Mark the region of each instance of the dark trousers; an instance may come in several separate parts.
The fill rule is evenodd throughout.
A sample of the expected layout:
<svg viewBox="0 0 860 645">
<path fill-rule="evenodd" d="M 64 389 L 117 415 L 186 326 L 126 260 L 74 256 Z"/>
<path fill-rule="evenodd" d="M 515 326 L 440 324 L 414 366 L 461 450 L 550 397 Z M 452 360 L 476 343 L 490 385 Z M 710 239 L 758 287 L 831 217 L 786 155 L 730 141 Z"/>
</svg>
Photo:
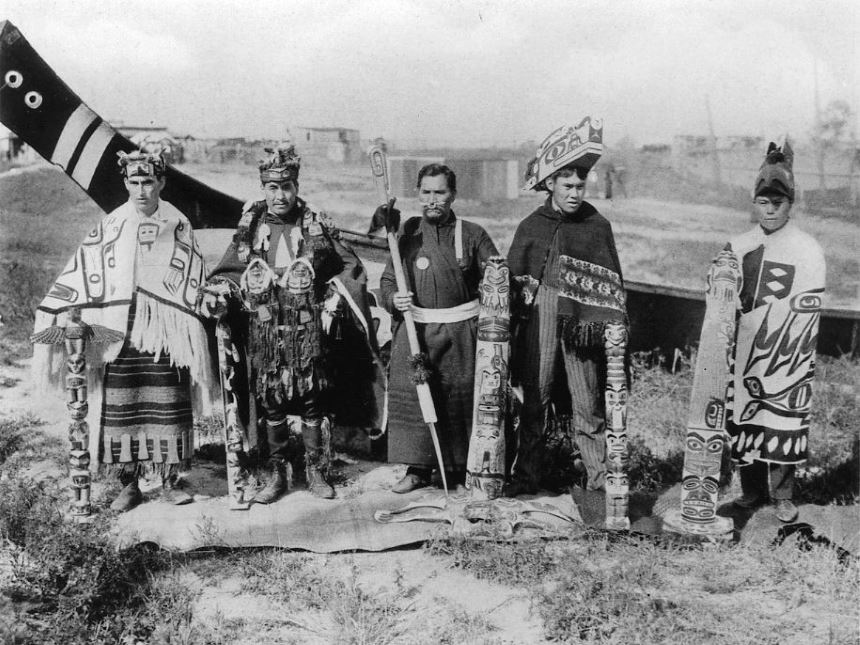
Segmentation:
<svg viewBox="0 0 860 645">
<path fill-rule="evenodd" d="M 563 347 L 557 336 L 557 291 L 542 285 L 538 291 L 526 329 L 523 347 L 525 353 L 520 363 L 522 367 L 521 381 L 524 398 L 520 420 L 517 455 L 514 468 L 516 477 L 534 486 L 538 486 L 544 459 L 543 441 L 552 394 L 557 379 L 566 378 L 572 406 L 572 424 L 574 428 L 574 440 L 579 448 L 588 477 L 588 489 L 603 488 L 605 476 L 605 427 L 604 396 L 599 383 L 599 368 L 604 355 L 603 348 L 577 348 Z"/>
<path fill-rule="evenodd" d="M 765 498 L 769 497 L 774 501 L 786 499 L 790 501 L 793 497 L 795 465 L 774 464 L 755 460 L 751 465 L 741 466 L 739 470 L 741 484 L 744 495 Z"/>
</svg>

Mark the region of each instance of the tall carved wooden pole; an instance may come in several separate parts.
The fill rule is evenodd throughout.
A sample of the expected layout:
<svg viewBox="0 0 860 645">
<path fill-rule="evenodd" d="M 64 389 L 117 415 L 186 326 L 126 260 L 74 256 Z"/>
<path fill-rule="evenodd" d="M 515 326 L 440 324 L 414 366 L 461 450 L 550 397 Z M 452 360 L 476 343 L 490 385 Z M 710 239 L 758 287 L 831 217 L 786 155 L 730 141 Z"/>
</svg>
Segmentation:
<svg viewBox="0 0 860 645">
<path fill-rule="evenodd" d="M 730 382 L 730 369 L 735 335 L 736 303 L 741 284 L 741 275 L 738 259 L 731 251 L 723 250 L 718 254 L 709 271 L 705 313 L 695 368 L 687 430 L 681 492 L 681 508 L 669 511 L 664 517 L 664 529 L 672 532 L 726 539 L 734 528 L 731 519 L 717 516 L 716 511 L 723 453 L 726 439 L 725 426 L 725 414 Z"/>
<path fill-rule="evenodd" d="M 82 321 L 80 308 L 72 307 L 65 314 L 65 326 L 50 326 L 31 336 L 30 341 L 36 344 L 64 345 L 66 353 L 66 371 L 64 382 L 67 395 L 67 409 L 71 418 L 69 429 L 70 450 L 69 454 L 70 476 L 70 486 L 72 494 L 71 515 L 76 521 L 87 522 L 91 515 L 91 486 L 89 440 L 89 427 L 86 419 L 89 410 L 88 401 L 86 351 L 88 342 L 99 344 L 121 342 L 125 334 L 97 325 L 89 325 Z"/>
<path fill-rule="evenodd" d="M 510 327 L 509 271 L 506 260 L 502 257 L 495 256 L 488 259 L 480 289 L 480 310 L 477 327 L 473 421 L 467 460 L 466 486 L 473 499 L 493 499 L 501 496 L 505 475 L 505 446 L 504 427 L 507 408 L 507 390 L 508 386 Z"/>
<path fill-rule="evenodd" d="M 247 491 L 248 481 L 247 473 L 241 462 L 245 446 L 245 433 L 240 421 L 237 397 L 233 387 L 236 376 L 236 364 L 240 356 L 233 343 L 229 326 L 223 319 L 218 321 L 216 332 L 218 346 L 219 368 L 225 417 L 224 432 L 229 506 L 230 510 L 246 510 L 250 508 L 250 496 Z"/>
<path fill-rule="evenodd" d="M 64 345 L 67 353 L 65 384 L 67 396 L 67 409 L 71 418 L 69 429 L 70 450 L 69 454 L 70 480 L 72 494 L 71 515 L 77 521 L 87 521 L 91 514 L 91 486 L 89 441 L 90 437 L 89 428 L 86 418 L 88 413 L 88 399 L 86 359 L 87 329 L 81 324 L 79 308 L 73 308 L 68 312 L 69 320 L 65 328 Z"/>
<path fill-rule="evenodd" d="M 628 333 L 624 324 L 615 322 L 606 323 L 604 338 L 607 366 L 607 373 L 605 394 L 606 422 L 605 432 L 607 453 L 606 462 L 606 516 L 605 525 L 607 529 L 626 530 L 630 528 L 628 513 L 629 483 L 627 471 L 628 452 L 627 429 L 626 425 L 628 392 L 624 367 Z"/>
</svg>

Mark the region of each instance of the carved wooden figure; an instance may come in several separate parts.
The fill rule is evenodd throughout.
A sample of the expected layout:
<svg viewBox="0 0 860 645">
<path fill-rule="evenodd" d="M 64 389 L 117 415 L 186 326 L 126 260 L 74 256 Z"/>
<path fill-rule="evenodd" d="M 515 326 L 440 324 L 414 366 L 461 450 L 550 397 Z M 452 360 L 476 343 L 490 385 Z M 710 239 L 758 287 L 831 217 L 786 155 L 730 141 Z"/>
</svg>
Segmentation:
<svg viewBox="0 0 860 645">
<path fill-rule="evenodd" d="M 233 344 L 229 327 L 224 321 L 219 321 L 216 330 L 218 345 L 219 368 L 225 417 L 224 435 L 226 459 L 228 491 L 231 510 L 247 510 L 250 506 L 250 499 L 254 495 L 248 491 L 248 476 L 241 459 L 245 449 L 245 432 L 240 420 L 237 397 L 233 387 L 233 381 L 236 376 L 235 366 L 239 358 L 238 351 Z"/>
<path fill-rule="evenodd" d="M 55 325 L 42 330 L 30 337 L 32 343 L 55 345 L 63 345 L 67 356 L 64 383 L 67 396 L 67 406 L 71 419 L 69 430 L 70 450 L 69 456 L 70 474 L 70 486 L 72 493 L 71 514 L 76 521 L 87 521 L 91 514 L 90 492 L 91 486 L 89 440 L 89 428 L 86 418 L 89 410 L 88 401 L 86 352 L 88 341 L 97 344 L 120 342 L 125 337 L 122 333 L 97 325 L 89 325 L 81 320 L 81 310 L 72 306 L 65 314 L 64 326 Z"/>
<path fill-rule="evenodd" d="M 730 381 L 730 367 L 735 331 L 736 303 L 741 284 L 740 264 L 732 251 L 724 250 L 718 254 L 709 271 L 705 313 L 695 368 L 688 421 L 682 482 L 680 511 L 670 511 L 664 518 L 664 528 L 683 533 L 718 536 L 727 534 L 733 529 L 731 519 L 716 516 L 717 501 L 723 453 L 726 440 L 725 425 L 725 413 Z"/>
<path fill-rule="evenodd" d="M 607 446 L 606 467 L 606 529 L 629 530 L 628 506 L 629 488 L 627 471 L 627 462 L 628 454 L 626 420 L 627 414 L 627 386 L 624 366 L 628 334 L 626 327 L 622 323 L 610 322 L 605 327 L 604 340 L 607 362 L 607 373 L 605 394 L 606 410 L 606 442 Z"/>
<path fill-rule="evenodd" d="M 87 337 L 86 328 L 80 323 L 80 311 L 75 309 L 69 312 L 69 321 L 65 328 L 65 337 L 64 342 L 67 354 L 65 383 L 67 396 L 67 406 L 71 419 L 69 430 L 70 449 L 69 456 L 71 490 L 73 495 L 71 506 L 71 514 L 76 521 L 85 521 L 91 515 L 91 505 L 90 501 L 91 487 L 89 440 L 89 428 L 86 419 L 88 412 L 86 358 L 85 354 Z"/>
<path fill-rule="evenodd" d="M 500 496 L 505 476 L 505 446 L 504 427 L 507 405 L 510 330 L 509 271 L 505 258 L 492 256 L 487 262 L 480 288 L 480 311 L 478 319 L 475 372 L 474 407 L 472 429 L 467 460 L 466 488 L 470 490 L 472 499 L 493 499 Z"/>
</svg>

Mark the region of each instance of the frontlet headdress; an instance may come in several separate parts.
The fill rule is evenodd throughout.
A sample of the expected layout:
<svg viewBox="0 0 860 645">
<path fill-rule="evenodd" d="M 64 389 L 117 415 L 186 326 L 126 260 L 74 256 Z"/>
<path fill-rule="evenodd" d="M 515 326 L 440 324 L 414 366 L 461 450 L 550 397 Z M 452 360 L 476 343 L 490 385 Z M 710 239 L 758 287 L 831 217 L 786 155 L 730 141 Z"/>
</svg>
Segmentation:
<svg viewBox="0 0 860 645">
<path fill-rule="evenodd" d="M 545 190 L 545 180 L 558 170 L 567 167 L 580 168 L 587 172 L 591 169 L 603 153 L 603 145 L 602 141 L 603 129 L 602 121 L 587 116 L 576 126 L 561 126 L 549 134 L 540 145 L 535 156 L 528 164 L 526 169 L 524 190 Z"/>
<path fill-rule="evenodd" d="M 130 153 L 126 153 L 122 151 L 118 152 L 118 164 L 124 177 L 148 177 L 159 178 L 164 175 L 166 168 L 166 164 L 160 150 L 151 149 L 147 151 L 141 150 L 137 150 Z"/>
<path fill-rule="evenodd" d="M 795 185 L 793 171 L 793 151 L 786 136 L 783 146 L 779 146 L 774 142 L 770 142 L 766 155 L 757 175 L 753 192 L 753 198 L 769 193 L 775 193 L 785 196 L 790 202 L 794 202 L 795 194 Z"/>
<path fill-rule="evenodd" d="M 279 182 L 289 180 L 297 183 L 299 174 L 301 159 L 296 153 L 295 146 L 291 145 L 287 147 L 265 148 L 264 150 L 268 155 L 267 159 L 261 160 L 259 163 L 260 179 L 262 183 L 273 181 Z"/>
</svg>

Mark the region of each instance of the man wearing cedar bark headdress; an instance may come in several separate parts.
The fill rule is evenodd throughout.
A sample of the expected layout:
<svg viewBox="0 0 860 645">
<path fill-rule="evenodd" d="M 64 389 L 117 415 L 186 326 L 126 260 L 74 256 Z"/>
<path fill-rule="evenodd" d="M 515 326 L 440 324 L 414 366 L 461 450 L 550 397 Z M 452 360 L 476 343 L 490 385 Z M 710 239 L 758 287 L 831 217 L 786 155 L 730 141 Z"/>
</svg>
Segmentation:
<svg viewBox="0 0 860 645">
<path fill-rule="evenodd" d="M 583 200 L 587 175 L 602 153 L 602 124 L 587 117 L 576 127 L 560 127 L 547 137 L 526 170 L 526 189 L 547 191 L 547 201 L 518 225 L 509 253 L 509 265 L 512 278 L 512 384 L 522 386 L 523 400 L 513 481 L 506 487 L 506 496 L 537 492 L 543 460 L 542 438 L 548 421 L 554 383 L 566 378 L 571 404 L 575 439 L 588 475 L 588 489 L 603 489 L 605 476 L 604 399 L 600 373 L 605 369 L 604 332 L 607 323 L 626 323 L 626 298 L 611 225 L 591 204 Z"/>
<path fill-rule="evenodd" d="M 370 386 L 378 379 L 374 362 L 375 340 L 370 322 L 364 269 L 356 255 L 339 240 L 339 233 L 325 214 L 312 211 L 298 195 L 300 162 L 293 146 L 267 150 L 269 157 L 258 166 L 264 200 L 247 203 L 231 245 L 209 278 L 203 310 L 216 317 L 227 315 L 233 338 L 242 338 L 250 367 L 249 384 L 253 401 L 243 415 L 247 424 L 265 427 L 265 446 L 261 452 L 268 455 L 271 473 L 265 486 L 252 501 L 269 504 L 288 490 L 287 463 L 303 456 L 308 489 L 317 497 L 334 498 L 335 492 L 329 481 L 331 415 L 338 404 L 355 418 L 350 425 L 378 428 L 378 412 Z M 294 447 L 293 434 L 299 436 L 304 450 Z M 256 431 L 248 439 L 252 445 L 256 443 Z"/>
<path fill-rule="evenodd" d="M 393 487 L 394 492 L 405 493 L 430 483 L 432 471 L 438 463 L 431 436 L 423 419 L 416 392 L 416 382 L 428 382 L 438 420 L 437 429 L 444 468 L 451 473 L 451 483 L 464 482 L 473 412 L 474 380 L 479 286 L 487 260 L 498 253 L 495 246 L 482 226 L 457 218 L 451 207 L 456 197 L 456 175 L 447 165 L 431 164 L 419 170 L 417 186 L 423 216 L 411 218 L 404 223 L 399 241 L 403 269 L 410 292 L 398 291 L 392 257 L 388 260 L 380 281 L 382 304 L 396 320 L 390 364 L 388 461 L 408 464 L 407 474 Z M 412 355 L 402 314 L 410 310 L 414 319 L 423 361 L 420 366 Z M 379 208 L 373 220 L 383 219 Z"/>
<path fill-rule="evenodd" d="M 741 265 L 743 282 L 740 294 L 730 395 L 727 402 L 726 428 L 730 436 L 733 459 L 739 463 L 743 496 L 735 501 L 736 505 L 749 510 L 773 500 L 777 518 L 787 523 L 796 519 L 798 512 L 792 501 L 795 466 L 807 460 L 809 424 L 817 334 L 825 282 L 825 258 L 819 243 L 789 220 L 795 194 L 792 149 L 786 140 L 782 146 L 771 143 L 757 177 L 753 191 L 754 205 L 759 217 L 759 226 L 730 241 L 726 249 L 735 253 Z"/>
<path fill-rule="evenodd" d="M 188 218 L 159 197 L 165 185 L 165 164 L 159 152 L 119 153 L 119 164 L 130 200 L 106 216 L 82 244 L 37 309 L 34 339 L 37 344 L 54 342 L 48 336 L 82 323 L 89 345 L 104 343 L 102 355 L 72 356 L 69 362 L 77 361 L 104 370 L 98 458 L 103 468 L 116 473 L 124 487 L 110 507 L 125 512 L 143 500 L 137 477 L 147 471 L 155 471 L 162 478 L 164 498 L 177 505 L 192 501 L 177 475 L 181 467 L 190 465 L 192 446 L 192 383 L 203 385 L 213 375 L 204 328 L 196 310 L 198 292 L 206 272 Z M 36 368 L 51 370 L 50 347 L 34 352 Z M 89 382 L 100 382 L 91 369 Z M 84 420 L 70 434 L 87 427 Z M 86 384 L 86 375 L 79 375 L 81 384 Z"/>
</svg>

